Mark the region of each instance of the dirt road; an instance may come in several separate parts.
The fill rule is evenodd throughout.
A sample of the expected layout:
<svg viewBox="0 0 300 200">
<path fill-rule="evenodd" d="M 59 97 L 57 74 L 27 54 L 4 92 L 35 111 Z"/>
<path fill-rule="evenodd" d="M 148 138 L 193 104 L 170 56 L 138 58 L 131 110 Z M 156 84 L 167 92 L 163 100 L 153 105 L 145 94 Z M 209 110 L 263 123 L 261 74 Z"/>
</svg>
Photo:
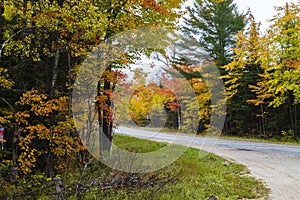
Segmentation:
<svg viewBox="0 0 300 200">
<path fill-rule="evenodd" d="M 213 138 L 192 137 L 184 135 L 160 133 L 156 133 L 149 131 L 121 127 L 116 131 L 119 133 L 152 140 L 156 141 L 177 143 L 190 146 L 208 151 L 232 161 L 245 165 L 251 172 L 252 176 L 262 180 L 271 190 L 270 195 L 270 199 L 279 200 L 300 200 L 300 146 L 287 145 L 283 145 L 264 143 L 253 142 L 235 141 Z"/>
</svg>

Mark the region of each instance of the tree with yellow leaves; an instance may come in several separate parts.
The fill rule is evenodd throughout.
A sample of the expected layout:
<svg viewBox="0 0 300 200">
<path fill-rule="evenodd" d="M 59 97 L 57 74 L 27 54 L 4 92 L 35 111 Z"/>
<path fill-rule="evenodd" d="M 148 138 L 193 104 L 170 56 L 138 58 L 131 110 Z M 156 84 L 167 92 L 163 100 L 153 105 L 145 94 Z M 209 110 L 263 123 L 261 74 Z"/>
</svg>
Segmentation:
<svg viewBox="0 0 300 200">
<path fill-rule="evenodd" d="M 289 111 L 289 115 L 290 129 L 293 133 L 293 137 L 296 138 L 298 126 L 297 121 L 298 116 L 297 107 L 300 101 L 299 83 L 300 81 L 300 70 L 299 66 L 300 60 L 300 42 L 299 38 L 300 32 L 300 19 L 299 15 L 300 11 L 300 4 L 287 3 L 285 6 L 276 8 L 279 14 L 272 19 L 273 24 L 271 26 L 260 50 L 260 56 L 259 60 L 261 64 L 263 71 L 260 75 L 260 79 L 256 85 L 251 86 L 252 91 L 256 93 L 256 99 L 249 101 L 257 105 L 259 105 L 264 103 L 275 108 L 286 105 Z"/>
</svg>

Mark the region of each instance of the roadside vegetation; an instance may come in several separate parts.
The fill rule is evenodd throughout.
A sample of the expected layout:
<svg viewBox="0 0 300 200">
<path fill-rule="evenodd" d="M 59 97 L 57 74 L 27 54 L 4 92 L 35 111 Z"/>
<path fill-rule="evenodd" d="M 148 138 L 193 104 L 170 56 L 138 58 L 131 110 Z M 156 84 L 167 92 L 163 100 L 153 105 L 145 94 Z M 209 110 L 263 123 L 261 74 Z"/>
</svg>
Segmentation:
<svg viewBox="0 0 300 200">
<path fill-rule="evenodd" d="M 255 199 L 267 196 L 268 190 L 263 183 L 249 176 L 248 170 L 243 166 L 238 164 L 232 163 L 212 154 L 208 154 L 201 159 L 199 155 L 203 152 L 196 149 L 190 148 L 175 162 L 171 165 L 158 171 L 144 174 L 130 174 L 113 170 L 102 165 L 96 161 L 92 161 L 83 171 L 75 167 L 62 173 L 61 179 L 64 189 L 62 195 L 68 199 L 172 199 L 207 199 L 212 196 L 218 197 L 220 199 Z M 12 185 L 5 177 L 1 177 L 0 194 L 0 199 L 50 199 L 57 198 L 55 186 L 51 180 L 45 179 L 42 174 L 37 173 L 34 175 L 25 177 Z M 116 135 L 113 143 L 120 147 L 132 152 L 149 152 L 157 150 L 166 145 L 166 143 L 159 143 L 120 135 Z"/>
<path fill-rule="evenodd" d="M 281 136 L 277 136 L 277 137 L 271 135 L 269 136 L 251 135 L 245 134 L 247 135 L 240 134 L 242 135 L 231 135 L 221 134 L 219 137 L 222 139 L 239 140 L 243 141 L 260 142 L 272 143 L 279 144 L 283 144 L 300 145 L 300 141 L 299 139 L 295 139 L 294 140 L 293 135 L 291 132 L 287 133 L 288 132 L 283 131 Z M 159 132 L 173 134 L 182 134 L 175 129 L 172 129 L 165 127 L 160 128 L 144 127 L 138 127 L 138 129 L 156 132 Z M 200 132 L 197 136 L 205 136 L 205 131 L 202 135 Z"/>
</svg>

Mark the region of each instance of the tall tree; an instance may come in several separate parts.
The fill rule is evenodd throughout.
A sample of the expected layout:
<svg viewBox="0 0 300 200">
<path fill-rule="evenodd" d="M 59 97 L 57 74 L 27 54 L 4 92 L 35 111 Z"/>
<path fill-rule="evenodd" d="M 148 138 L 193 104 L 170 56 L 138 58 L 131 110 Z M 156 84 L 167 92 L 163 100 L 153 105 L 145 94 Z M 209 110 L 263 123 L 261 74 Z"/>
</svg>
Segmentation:
<svg viewBox="0 0 300 200">
<path fill-rule="evenodd" d="M 262 65 L 263 71 L 260 75 L 261 79 L 256 85 L 251 87 L 256 94 L 256 101 L 251 101 L 258 105 L 265 103 L 274 108 L 287 105 L 288 109 L 289 117 L 288 121 L 290 125 L 289 129 L 293 132 L 295 138 L 296 138 L 298 129 L 297 120 L 298 115 L 297 110 L 297 106 L 300 102 L 299 81 L 300 83 L 300 70 L 299 66 L 300 62 L 300 42 L 299 38 L 300 32 L 300 19 L 299 15 L 300 11 L 300 7 L 299 3 L 295 4 L 287 4 L 285 6 L 277 8 L 278 14 L 272 21 L 274 21 L 270 28 L 261 49 L 260 61 Z"/>
<path fill-rule="evenodd" d="M 179 15 L 175 9 L 180 7 L 181 1 L 175 0 L 164 1 L 146 0 L 128 0 L 124 1 L 114 0 L 89 0 L 85 1 L 77 0 L 72 1 L 66 0 L 45 0 L 41 1 L 21 0 L 12 1 L 2 0 L 0 4 L 0 19 L 1 25 L 0 29 L 1 45 L 5 46 L 2 52 L 0 71 L 0 87 L 4 86 L 8 87 L 10 83 L 6 75 L 6 71 L 11 74 L 11 78 L 15 84 L 10 91 L 1 92 L 1 97 L 9 97 L 9 104 L 14 105 L 16 113 L 23 113 L 30 112 L 31 119 L 26 122 L 20 118 L 16 119 L 16 140 L 10 138 L 10 142 L 15 141 L 15 146 L 19 150 L 19 155 L 14 154 L 13 165 L 18 167 L 18 157 L 28 153 L 17 147 L 34 135 L 34 141 L 30 141 L 30 146 L 45 154 L 39 154 L 46 161 L 42 164 L 37 162 L 37 166 L 47 166 L 47 176 L 53 177 L 55 173 L 56 161 L 60 159 L 62 155 L 56 153 L 54 145 L 62 146 L 56 143 L 50 138 L 39 138 L 48 129 L 51 136 L 56 134 L 55 127 L 59 127 L 63 123 L 68 123 L 69 127 L 67 131 L 58 129 L 62 136 L 73 136 L 77 134 L 71 127 L 71 112 L 70 105 L 64 105 L 69 109 L 52 110 L 41 117 L 40 113 L 32 113 L 30 106 L 26 102 L 23 107 L 15 104 L 24 95 L 28 95 L 27 91 L 35 89 L 36 96 L 43 95 L 47 97 L 44 101 L 55 102 L 62 98 L 67 98 L 70 104 L 71 99 L 72 85 L 80 64 L 93 47 L 106 40 L 111 36 L 120 32 L 148 25 L 158 26 L 162 25 L 171 26 Z M 99 88 L 103 95 L 110 95 L 108 85 L 112 82 L 107 78 Z M 111 136 L 111 121 L 106 123 L 105 131 Z M 45 128 L 32 131 L 27 127 L 34 127 L 39 124 L 43 124 Z M 108 74 L 112 74 L 109 70 L 115 68 L 112 64 L 108 70 Z M 67 118 L 61 117 L 62 112 L 69 116 Z M 18 135 L 18 122 L 22 129 Z M 8 131 L 12 132 L 14 128 L 9 127 Z M 1 101 L 1 107 L 6 103 Z M 25 160 L 19 159 L 19 164 Z"/>
<path fill-rule="evenodd" d="M 120 1 L 111 0 L 109 1 L 104 1 L 98 4 L 108 8 L 104 12 L 106 15 L 109 22 L 104 38 L 105 43 L 112 35 L 128 30 L 145 26 L 165 26 L 170 28 L 175 27 L 175 21 L 181 15 L 173 9 L 179 9 L 182 1 L 174 0 L 165 1 L 145 0 L 140 1 L 132 0 Z M 106 99 L 105 102 L 98 101 L 98 118 L 100 130 L 100 138 L 107 138 L 102 147 L 100 144 L 100 155 L 102 151 L 110 151 L 113 137 L 112 135 L 113 121 L 111 120 L 113 115 L 113 104 L 110 93 L 115 89 L 114 77 L 110 76 L 113 79 L 109 79 L 104 77 L 99 80 L 97 91 L 98 99 Z M 124 66 L 125 63 L 116 65 L 112 64 L 106 67 L 107 74 L 111 74 L 113 69 Z M 120 60 L 115 62 L 120 63 Z"/>
<path fill-rule="evenodd" d="M 254 17 L 251 13 L 248 18 L 249 27 L 248 27 L 246 32 L 240 31 L 236 36 L 236 46 L 233 48 L 234 54 L 232 61 L 228 64 L 222 67 L 226 70 L 226 75 L 223 77 L 225 81 L 227 97 L 227 104 L 228 108 L 227 113 L 228 116 L 226 126 L 224 132 L 232 134 L 254 134 L 256 130 L 256 127 L 260 127 L 260 133 L 265 133 L 264 120 L 263 115 L 264 117 L 263 104 L 258 108 L 248 103 L 247 101 L 254 98 L 255 94 L 250 91 L 249 85 L 255 84 L 259 78 L 258 74 L 262 72 L 259 60 L 259 46 L 261 38 L 259 34 L 259 25 L 255 21 Z M 257 120 L 257 116 L 261 116 L 260 120 Z"/>
<path fill-rule="evenodd" d="M 233 35 L 234 35 L 245 27 L 244 14 L 238 12 L 236 4 L 231 0 L 218 1 L 200 0 L 196 0 L 191 8 L 187 6 L 188 16 L 184 18 L 184 25 L 182 26 L 182 30 L 184 34 L 198 42 L 201 47 L 215 60 L 218 66 L 222 66 L 228 63 L 231 59 L 233 53 L 231 49 L 235 43 Z"/>
</svg>

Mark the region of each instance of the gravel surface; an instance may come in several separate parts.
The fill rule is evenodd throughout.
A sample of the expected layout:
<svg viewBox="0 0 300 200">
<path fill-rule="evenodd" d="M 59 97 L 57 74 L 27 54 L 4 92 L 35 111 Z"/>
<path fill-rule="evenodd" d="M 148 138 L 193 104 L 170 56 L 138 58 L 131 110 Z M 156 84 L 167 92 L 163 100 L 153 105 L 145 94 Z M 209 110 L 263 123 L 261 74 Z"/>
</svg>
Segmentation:
<svg viewBox="0 0 300 200">
<path fill-rule="evenodd" d="M 300 200 L 300 146 L 274 144 L 254 142 L 235 141 L 215 138 L 210 138 L 194 137 L 176 134 L 157 133 L 149 131 L 120 127 L 116 132 L 137 137 L 163 142 L 169 142 L 187 145 L 200 149 L 208 151 L 227 159 L 245 165 L 254 177 L 261 180 L 266 183 L 267 187 L 271 189 L 270 195 L 270 199 L 279 200 Z"/>
</svg>

